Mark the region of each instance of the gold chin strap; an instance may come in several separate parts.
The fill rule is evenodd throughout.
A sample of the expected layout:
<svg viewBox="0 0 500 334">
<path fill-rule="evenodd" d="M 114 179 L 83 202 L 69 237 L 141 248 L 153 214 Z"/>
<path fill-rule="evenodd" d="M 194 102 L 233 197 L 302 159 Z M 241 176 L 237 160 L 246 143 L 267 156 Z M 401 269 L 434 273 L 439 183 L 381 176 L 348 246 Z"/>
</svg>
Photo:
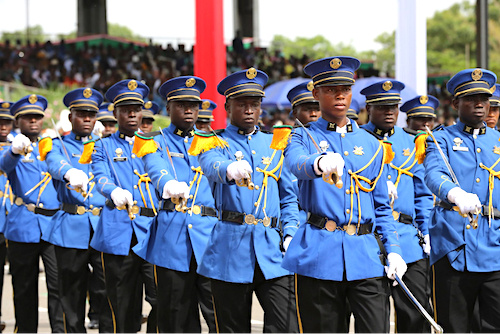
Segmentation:
<svg viewBox="0 0 500 334">
<path fill-rule="evenodd" d="M 356 172 L 349 172 L 350 176 L 350 216 L 348 226 L 352 223 L 354 193 L 356 193 L 358 206 L 358 220 L 357 229 L 358 231 L 361 221 L 361 209 L 359 191 L 369 192 L 373 191 L 378 181 L 382 174 L 384 166 L 385 154 L 385 150 L 381 149 L 384 147 L 381 140 L 380 144 L 377 150 L 373 156 L 367 164 Z M 371 165 L 380 152 L 383 154 L 382 161 L 379 173 L 376 178 L 372 181 L 364 176 L 358 175 L 363 171 Z M 360 179 L 371 186 L 370 188 L 365 187 L 360 183 Z"/>
<path fill-rule="evenodd" d="M 488 167 L 481 163 L 480 164 L 479 166 L 489 172 L 489 180 L 488 178 L 489 191 L 488 210 L 489 215 L 488 216 L 489 226 L 491 229 L 491 219 L 493 216 L 493 205 L 492 201 L 494 185 L 494 178 L 496 177 L 500 179 L 500 171 L 496 171 L 492 169 L 500 162 L 500 158 L 490 167 Z"/>
<path fill-rule="evenodd" d="M 41 172 L 41 175 L 45 175 L 44 176 L 41 181 L 37 183 L 34 187 L 27 191 L 24 195 L 26 196 L 35 190 L 39 187 L 40 187 L 37 199 L 36 205 L 38 206 L 40 199 L 41 195 L 45 189 L 52 179 L 52 176 L 47 172 Z"/>
<path fill-rule="evenodd" d="M 148 173 L 140 174 L 137 172 L 139 171 L 134 170 L 134 173 L 138 176 L 139 176 L 139 180 L 137 185 L 139 189 L 143 203 L 144 203 L 144 207 L 147 208 L 147 204 L 141 187 L 141 183 L 144 182 L 146 186 L 146 188 L 150 201 L 152 209 L 156 217 L 157 213 L 154 204 L 151 192 L 149 186 L 149 182 L 150 184 L 151 180 L 148 176 Z"/>
<path fill-rule="evenodd" d="M 258 172 L 262 172 L 264 175 L 262 186 L 259 195 L 257 202 L 254 205 L 256 206 L 255 215 L 256 215 L 259 209 L 260 204 L 262 200 L 262 196 L 264 195 L 264 202 L 262 206 L 262 210 L 264 214 L 265 218 L 267 218 L 267 214 L 265 210 L 266 208 L 267 201 L 268 179 L 269 175 L 277 181 L 278 181 L 280 177 L 283 164 L 284 155 L 282 153 L 278 163 L 272 170 L 268 171 L 267 169 L 271 164 L 276 154 L 277 150 L 274 150 L 269 163 L 264 169 L 257 167 L 256 170 Z M 280 169 L 278 177 L 274 174 Z"/>
</svg>

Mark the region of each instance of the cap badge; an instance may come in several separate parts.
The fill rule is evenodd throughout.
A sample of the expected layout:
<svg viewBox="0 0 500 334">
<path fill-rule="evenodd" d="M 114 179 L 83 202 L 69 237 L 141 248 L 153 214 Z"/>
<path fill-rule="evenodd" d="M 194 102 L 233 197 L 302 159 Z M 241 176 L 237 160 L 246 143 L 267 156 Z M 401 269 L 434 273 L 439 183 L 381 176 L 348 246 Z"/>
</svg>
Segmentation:
<svg viewBox="0 0 500 334">
<path fill-rule="evenodd" d="M 429 99 L 428 100 L 428 96 L 424 95 L 420 96 L 420 100 L 419 98 L 421 104 L 423 105 L 427 103 Z"/>
<path fill-rule="evenodd" d="M 307 89 L 310 91 L 312 91 L 314 87 L 314 85 L 312 81 L 309 81 L 307 85 Z"/>
<path fill-rule="evenodd" d="M 339 58 L 335 58 L 330 61 L 330 67 L 334 69 L 338 69 L 342 64 L 342 62 Z"/>
<path fill-rule="evenodd" d="M 187 88 L 194 86 L 196 82 L 197 81 L 193 78 L 188 78 L 190 79 L 187 79 L 185 83 L 186 87 L 189 87 Z"/>
<path fill-rule="evenodd" d="M 202 109 L 205 110 L 209 108 L 210 106 L 210 102 L 208 101 L 203 101 L 202 104 Z"/>
<path fill-rule="evenodd" d="M 153 105 L 151 101 L 147 101 L 149 102 L 146 102 L 144 106 L 146 109 L 150 109 L 152 106 Z"/>
<path fill-rule="evenodd" d="M 110 103 L 107 108 L 109 110 L 107 111 L 113 112 L 114 110 L 114 104 L 112 103 Z"/>
<path fill-rule="evenodd" d="M 83 92 L 83 96 L 86 98 L 90 98 L 88 97 L 92 96 L 92 92 L 90 88 L 86 88 Z"/>
<path fill-rule="evenodd" d="M 31 95 L 30 95 L 28 99 L 29 103 L 33 104 L 37 102 L 38 100 L 37 95 L 33 94 Z"/>
<path fill-rule="evenodd" d="M 130 90 L 132 91 L 136 89 L 137 87 L 138 86 L 136 81 L 135 80 L 131 80 L 127 83 L 129 84 L 127 85 L 129 89 Z"/>
<path fill-rule="evenodd" d="M 5 109 L 9 108 L 10 104 L 7 102 L 3 102 L 5 103 L 2 103 L 1 107 Z"/>
<path fill-rule="evenodd" d="M 385 91 L 389 91 L 393 86 L 392 82 L 390 81 L 385 81 L 382 86 L 382 87 Z"/>
<path fill-rule="evenodd" d="M 482 71 L 480 69 L 476 69 L 472 72 L 471 76 L 474 81 L 480 80 L 483 75 Z"/>
<path fill-rule="evenodd" d="M 246 77 L 249 79 L 254 79 L 257 75 L 257 71 L 256 69 L 252 67 L 253 68 L 249 68 L 246 73 Z"/>
</svg>

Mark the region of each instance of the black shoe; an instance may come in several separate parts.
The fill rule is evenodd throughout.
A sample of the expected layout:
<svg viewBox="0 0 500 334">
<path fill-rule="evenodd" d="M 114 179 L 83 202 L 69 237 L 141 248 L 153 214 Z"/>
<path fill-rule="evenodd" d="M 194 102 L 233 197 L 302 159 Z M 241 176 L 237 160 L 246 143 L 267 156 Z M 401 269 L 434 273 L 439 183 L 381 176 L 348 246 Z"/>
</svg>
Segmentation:
<svg viewBox="0 0 500 334">
<path fill-rule="evenodd" d="M 148 320 L 148 315 L 143 314 L 141 320 L 141 324 L 143 324 L 147 322 Z"/>
<path fill-rule="evenodd" d="M 99 329 L 99 321 L 96 319 L 91 319 L 89 323 L 87 327 L 89 328 L 87 329 Z"/>
<path fill-rule="evenodd" d="M 6 323 L 4 321 L 0 321 L 0 332 L 4 332 L 3 331 L 6 327 Z"/>
</svg>

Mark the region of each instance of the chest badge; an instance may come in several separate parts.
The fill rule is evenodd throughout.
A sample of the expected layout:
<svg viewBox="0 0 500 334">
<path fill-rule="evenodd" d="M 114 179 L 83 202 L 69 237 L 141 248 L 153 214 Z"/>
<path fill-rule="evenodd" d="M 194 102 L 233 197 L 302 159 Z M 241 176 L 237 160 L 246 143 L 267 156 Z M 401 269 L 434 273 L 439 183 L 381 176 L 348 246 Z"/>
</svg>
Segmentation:
<svg viewBox="0 0 500 334">
<path fill-rule="evenodd" d="M 463 141 L 461 138 L 457 137 L 453 139 L 454 146 L 451 148 L 455 151 L 469 151 L 468 147 L 463 147 L 460 145 L 464 142 Z"/>
<path fill-rule="evenodd" d="M 407 149 L 403 149 L 403 156 L 407 156 L 406 157 L 410 156 L 411 153 L 409 148 L 405 148 Z"/>
<path fill-rule="evenodd" d="M 357 147 L 359 146 L 354 146 L 353 153 L 356 155 L 364 155 L 363 147 L 361 146 Z"/>
<path fill-rule="evenodd" d="M 493 149 L 493 151 L 495 154 L 499 154 L 500 156 L 500 147 L 498 147 L 495 145 Z"/>
<path fill-rule="evenodd" d="M 262 164 L 263 164 L 267 166 L 271 164 L 271 158 L 269 157 L 262 157 L 262 162 L 261 160 Z"/>
<path fill-rule="evenodd" d="M 114 158 L 113 156 L 113 161 L 127 161 L 127 157 L 122 157 L 123 151 L 121 148 L 117 148 L 115 151 L 116 156 Z"/>
<path fill-rule="evenodd" d="M 324 140 L 322 140 L 321 142 L 320 140 L 319 146 L 321 150 L 322 153 L 326 152 L 328 150 L 329 146 L 328 142 Z"/>
</svg>

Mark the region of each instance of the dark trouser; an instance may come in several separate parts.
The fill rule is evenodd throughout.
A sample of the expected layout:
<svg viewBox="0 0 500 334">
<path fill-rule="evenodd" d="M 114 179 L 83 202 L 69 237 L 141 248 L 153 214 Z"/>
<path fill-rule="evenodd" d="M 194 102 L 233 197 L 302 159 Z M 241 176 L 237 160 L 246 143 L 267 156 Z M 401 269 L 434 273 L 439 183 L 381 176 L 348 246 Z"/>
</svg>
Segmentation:
<svg viewBox="0 0 500 334">
<path fill-rule="evenodd" d="M 148 301 L 156 311 L 156 295 L 154 279 L 153 266 L 148 263 L 131 251 L 129 251 L 129 255 L 125 256 L 102 253 L 103 258 L 102 263 L 106 286 L 106 290 L 112 313 L 114 320 L 114 332 L 123 333 L 129 333 L 136 332 L 140 326 L 139 320 L 137 316 L 137 304 L 142 305 L 142 298 L 138 298 L 137 287 L 138 282 L 141 282 L 141 276 L 150 291 L 145 295 Z M 156 331 L 156 324 L 150 324 L 148 320 L 148 330 Z"/>
<path fill-rule="evenodd" d="M 391 285 L 392 295 L 394 300 L 396 321 L 396 332 L 401 333 L 430 333 L 430 325 L 416 308 L 400 287 Z M 432 310 L 430 303 L 430 291 L 429 268 L 428 259 L 421 259 L 421 260 L 408 264 L 408 268 L 403 278 L 404 282 L 415 297 L 431 316 Z"/>
<path fill-rule="evenodd" d="M 0 318 L 1 316 L 1 307 L 2 295 L 4 279 L 4 269 L 7 252 L 6 241 L 3 233 L 0 233 Z"/>
<path fill-rule="evenodd" d="M 305 276 L 297 275 L 297 295 L 299 319 L 303 332 L 314 332 L 318 333 L 331 332 L 335 333 L 348 332 L 346 325 L 346 299 L 349 303 L 355 318 L 355 331 L 363 333 L 373 332 L 384 333 L 389 333 L 389 318 L 390 312 L 389 301 L 390 289 L 387 278 L 383 277 L 352 281 L 337 281 L 321 280 Z"/>
<path fill-rule="evenodd" d="M 215 318 L 213 308 L 212 297 L 209 279 L 196 273 L 197 268 L 196 259 L 192 255 L 189 272 L 181 272 L 157 266 L 155 266 L 157 282 L 158 316 L 158 326 L 160 332 L 169 333 L 201 333 L 201 328 L 198 304 L 208 326 L 210 333 L 216 333 Z"/>
<path fill-rule="evenodd" d="M 432 266 L 433 277 L 434 297 L 434 308 L 438 323 L 442 326 L 445 332 L 470 332 L 474 315 L 473 309 L 477 300 L 479 304 L 480 332 L 500 332 L 500 271 L 480 273 L 472 272 L 459 272 L 452 268 L 446 255 Z"/>
<path fill-rule="evenodd" d="M 86 331 L 85 326 L 85 318 L 86 296 L 89 274 L 89 269 L 88 264 L 96 265 L 96 263 L 92 263 L 91 258 L 101 254 L 93 249 L 78 249 L 55 246 L 55 252 L 57 260 L 59 280 L 59 289 L 60 297 L 64 314 L 64 320 L 65 332 L 74 333 L 82 333 Z M 107 306 L 100 311 L 108 317 L 108 326 L 107 331 L 112 330 L 112 320 L 109 305 L 102 303 L 101 306 Z M 103 325 L 106 329 L 106 320 L 103 319 Z"/>
<path fill-rule="evenodd" d="M 47 288 L 48 292 L 48 314 L 52 332 L 59 333 L 64 331 L 63 320 L 63 313 L 58 291 L 58 279 L 56 259 L 54 250 L 54 246 L 44 241 L 37 243 L 22 243 L 8 240 L 8 252 L 13 288 L 15 313 L 16 323 L 14 332 L 29 332 L 33 333 L 37 332 L 38 322 L 38 287 L 39 265 L 39 257 L 41 256 L 44 264 Z"/>
<path fill-rule="evenodd" d="M 218 328 L 218 332 L 225 333 L 251 333 L 251 320 L 252 298 L 254 291 L 264 311 L 264 333 L 294 333 L 298 332 L 298 327 L 297 316 L 294 298 L 294 283 L 293 276 L 285 276 L 272 279 L 266 280 L 258 264 L 256 263 L 253 283 L 247 284 L 233 283 L 211 279 L 211 287 L 213 296 L 216 321 Z"/>
<path fill-rule="evenodd" d="M 88 317 L 92 320 L 99 320 L 99 333 L 109 333 L 113 331 L 113 327 L 111 311 L 107 298 L 104 277 L 103 273 L 101 253 L 91 248 L 90 249 L 89 260 L 93 270 L 89 274 L 88 285 L 88 294 L 90 307 Z"/>
</svg>

